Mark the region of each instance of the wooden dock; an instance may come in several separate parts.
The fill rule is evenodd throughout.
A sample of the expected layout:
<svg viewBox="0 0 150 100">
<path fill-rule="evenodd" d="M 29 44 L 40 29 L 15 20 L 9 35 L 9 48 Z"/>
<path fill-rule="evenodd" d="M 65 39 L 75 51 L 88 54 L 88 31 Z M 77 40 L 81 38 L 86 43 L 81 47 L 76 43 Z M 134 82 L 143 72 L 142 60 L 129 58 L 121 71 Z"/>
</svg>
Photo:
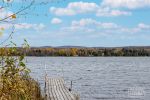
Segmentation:
<svg viewBox="0 0 150 100">
<path fill-rule="evenodd" d="M 45 83 L 45 99 L 48 100 L 79 100 L 79 96 L 71 91 L 69 91 L 69 90 L 65 85 L 64 79 L 62 78 L 47 78 L 46 76 Z"/>
</svg>

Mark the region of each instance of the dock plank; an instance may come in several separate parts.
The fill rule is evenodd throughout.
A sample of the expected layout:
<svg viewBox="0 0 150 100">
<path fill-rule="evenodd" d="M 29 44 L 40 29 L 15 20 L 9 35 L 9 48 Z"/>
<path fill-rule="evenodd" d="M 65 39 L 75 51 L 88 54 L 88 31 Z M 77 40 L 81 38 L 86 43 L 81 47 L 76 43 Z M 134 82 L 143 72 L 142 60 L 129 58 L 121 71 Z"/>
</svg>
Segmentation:
<svg viewBox="0 0 150 100">
<path fill-rule="evenodd" d="M 68 100 L 68 98 L 66 94 L 63 90 L 64 89 L 60 89 L 60 91 L 62 95 L 64 98 L 64 100 Z M 64 87 L 64 85 L 62 84 L 60 84 L 59 87 L 60 88 Z M 56 80 L 60 83 L 62 82 L 60 80 Z"/>
<path fill-rule="evenodd" d="M 60 92 L 59 83 L 58 84 L 57 79 L 54 79 L 54 83 L 56 84 L 56 90 L 55 88 L 56 92 L 57 96 L 58 96 L 58 100 L 64 100 L 63 96 Z"/>
<path fill-rule="evenodd" d="M 54 79 L 51 79 L 51 84 L 49 86 L 51 87 L 52 93 L 54 97 L 54 100 L 59 100 L 56 92 L 56 86 L 54 82 Z"/>
</svg>

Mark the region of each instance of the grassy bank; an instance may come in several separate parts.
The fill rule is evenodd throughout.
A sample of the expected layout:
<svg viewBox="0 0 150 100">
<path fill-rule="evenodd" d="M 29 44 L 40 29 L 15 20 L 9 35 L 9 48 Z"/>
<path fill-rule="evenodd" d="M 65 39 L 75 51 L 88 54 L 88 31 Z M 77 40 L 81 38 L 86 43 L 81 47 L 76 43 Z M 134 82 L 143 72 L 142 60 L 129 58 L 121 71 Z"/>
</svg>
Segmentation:
<svg viewBox="0 0 150 100">
<path fill-rule="evenodd" d="M 40 87 L 38 83 L 38 82 L 33 79 L 25 79 L 21 77 L 19 78 L 15 78 L 11 80 L 12 81 L 8 83 L 8 82 L 5 81 L 10 81 L 9 78 L 6 78 L 4 81 L 3 79 L 3 83 L 1 80 L 0 95 L 0 100 L 43 100 L 41 94 Z"/>
</svg>

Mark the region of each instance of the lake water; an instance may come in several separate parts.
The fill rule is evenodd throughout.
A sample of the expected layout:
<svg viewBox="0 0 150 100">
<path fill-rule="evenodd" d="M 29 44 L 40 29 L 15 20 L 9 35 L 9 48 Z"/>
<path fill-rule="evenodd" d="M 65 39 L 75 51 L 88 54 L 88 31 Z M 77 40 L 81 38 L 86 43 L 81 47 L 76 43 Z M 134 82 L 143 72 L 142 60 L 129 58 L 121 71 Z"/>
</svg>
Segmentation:
<svg viewBox="0 0 150 100">
<path fill-rule="evenodd" d="M 80 94 L 81 100 L 150 100 L 150 58 L 148 57 L 27 57 L 27 64 L 32 71 L 31 75 L 36 79 L 40 81 L 41 86 L 43 86 L 44 82 L 45 68 L 48 75 L 49 76 L 54 77 L 59 76 L 64 77 L 66 82 L 67 86 L 70 86 L 70 81 L 73 81 L 73 90 L 77 91 Z"/>
</svg>

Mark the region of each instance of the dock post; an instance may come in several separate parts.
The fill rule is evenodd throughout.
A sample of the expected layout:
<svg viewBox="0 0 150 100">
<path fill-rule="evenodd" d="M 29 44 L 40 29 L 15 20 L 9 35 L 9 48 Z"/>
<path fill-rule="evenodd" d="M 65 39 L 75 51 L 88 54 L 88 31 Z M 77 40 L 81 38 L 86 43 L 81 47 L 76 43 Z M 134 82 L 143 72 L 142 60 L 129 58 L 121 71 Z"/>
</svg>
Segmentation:
<svg viewBox="0 0 150 100">
<path fill-rule="evenodd" d="M 72 90 L 72 85 L 73 85 L 71 80 L 71 92 Z"/>
<path fill-rule="evenodd" d="M 45 83 L 44 90 L 45 94 L 44 92 L 45 96 L 45 100 L 47 100 L 46 87 L 47 89 L 46 83 L 47 85 L 46 81 L 47 83 L 47 74 L 45 74 Z"/>
<path fill-rule="evenodd" d="M 72 82 L 71 80 L 71 84 L 69 90 L 70 91 L 72 91 Z"/>
</svg>

